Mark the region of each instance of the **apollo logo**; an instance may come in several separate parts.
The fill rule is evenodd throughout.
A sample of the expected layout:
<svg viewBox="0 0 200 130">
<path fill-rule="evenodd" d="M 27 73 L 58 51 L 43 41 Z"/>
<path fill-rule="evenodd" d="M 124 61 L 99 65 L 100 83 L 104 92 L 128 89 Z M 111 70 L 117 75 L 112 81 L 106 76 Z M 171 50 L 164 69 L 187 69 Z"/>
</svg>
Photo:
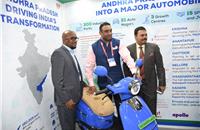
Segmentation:
<svg viewBox="0 0 200 130">
<path fill-rule="evenodd" d="M 172 116 L 177 118 L 180 117 L 189 117 L 189 114 L 185 113 L 181 113 L 181 114 L 174 113 L 173 115 L 172 113 Z"/>
</svg>

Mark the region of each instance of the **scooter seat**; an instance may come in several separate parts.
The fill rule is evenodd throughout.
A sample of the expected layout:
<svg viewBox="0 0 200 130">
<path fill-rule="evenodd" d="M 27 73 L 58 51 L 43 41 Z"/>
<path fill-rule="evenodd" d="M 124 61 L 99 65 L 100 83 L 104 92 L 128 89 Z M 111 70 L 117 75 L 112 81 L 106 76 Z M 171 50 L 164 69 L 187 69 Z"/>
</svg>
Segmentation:
<svg viewBox="0 0 200 130">
<path fill-rule="evenodd" d="M 98 95 L 91 94 L 88 92 L 89 88 L 90 87 L 84 87 L 83 91 L 83 95 L 82 100 L 91 108 L 94 113 L 100 116 L 106 116 L 110 115 L 114 113 L 114 108 L 111 100 L 107 97 L 106 96 L 105 98 L 106 94 L 102 94 Z M 102 99 L 103 98 L 105 99 Z"/>
</svg>

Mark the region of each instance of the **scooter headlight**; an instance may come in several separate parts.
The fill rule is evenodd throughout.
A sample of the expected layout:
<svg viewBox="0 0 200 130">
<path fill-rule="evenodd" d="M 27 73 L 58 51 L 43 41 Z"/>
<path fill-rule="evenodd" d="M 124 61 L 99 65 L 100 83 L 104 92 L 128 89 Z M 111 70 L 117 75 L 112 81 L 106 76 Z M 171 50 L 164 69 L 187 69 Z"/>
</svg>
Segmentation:
<svg viewBox="0 0 200 130">
<path fill-rule="evenodd" d="M 139 80 L 135 79 L 131 82 L 131 92 L 133 95 L 137 95 L 139 93 L 140 89 L 141 82 Z"/>
</svg>

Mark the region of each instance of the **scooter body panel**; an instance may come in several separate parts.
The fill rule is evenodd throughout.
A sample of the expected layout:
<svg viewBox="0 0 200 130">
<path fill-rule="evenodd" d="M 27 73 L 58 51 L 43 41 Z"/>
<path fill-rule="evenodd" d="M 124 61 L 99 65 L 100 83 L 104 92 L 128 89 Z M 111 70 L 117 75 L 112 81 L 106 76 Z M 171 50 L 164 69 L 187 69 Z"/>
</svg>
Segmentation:
<svg viewBox="0 0 200 130">
<path fill-rule="evenodd" d="M 113 114 L 112 114 L 108 116 L 100 116 L 95 114 L 86 103 L 82 100 L 81 99 L 78 105 L 77 104 L 76 113 L 76 117 L 77 115 L 76 119 L 78 123 L 84 126 L 84 124 L 85 124 L 91 127 L 92 128 L 101 129 L 105 129 L 110 128 L 113 124 Z"/>
<path fill-rule="evenodd" d="M 122 104 L 120 106 L 120 115 L 122 122 L 124 130 L 158 130 L 157 121 L 156 123 L 155 116 L 153 116 L 150 110 L 146 104 L 143 100 L 143 99 L 138 96 L 136 96 L 128 100 L 122 102 Z"/>
</svg>

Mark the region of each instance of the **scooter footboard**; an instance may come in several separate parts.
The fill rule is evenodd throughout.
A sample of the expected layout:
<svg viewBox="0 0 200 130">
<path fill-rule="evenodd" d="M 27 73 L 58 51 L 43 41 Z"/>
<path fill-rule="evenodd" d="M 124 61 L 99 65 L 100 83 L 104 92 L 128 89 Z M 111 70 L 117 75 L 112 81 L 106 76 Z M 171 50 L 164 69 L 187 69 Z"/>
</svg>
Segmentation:
<svg viewBox="0 0 200 130">
<path fill-rule="evenodd" d="M 136 96 L 124 102 L 120 105 L 120 115 L 122 122 L 124 130 L 158 130 L 158 128 L 155 115 L 152 114 L 150 110 L 146 104 L 143 100 L 143 99 L 138 96 Z"/>
</svg>

